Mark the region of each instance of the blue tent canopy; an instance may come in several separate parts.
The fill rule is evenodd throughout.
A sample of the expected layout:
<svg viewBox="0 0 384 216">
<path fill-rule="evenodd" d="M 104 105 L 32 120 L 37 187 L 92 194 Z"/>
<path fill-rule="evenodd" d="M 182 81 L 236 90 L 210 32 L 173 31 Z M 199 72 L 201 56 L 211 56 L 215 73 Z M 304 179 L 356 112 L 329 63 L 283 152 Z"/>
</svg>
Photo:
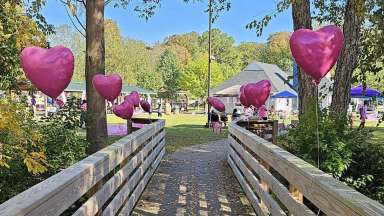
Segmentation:
<svg viewBox="0 0 384 216">
<path fill-rule="evenodd" d="M 280 92 L 272 96 L 271 98 L 275 99 L 278 98 L 297 98 L 297 95 L 288 91 L 283 91 L 281 92 Z"/>
<path fill-rule="evenodd" d="M 356 98 L 374 97 L 380 97 L 381 95 L 381 93 L 377 90 L 367 87 L 365 88 L 361 85 L 360 85 L 351 89 L 350 93 L 351 97 Z"/>
</svg>

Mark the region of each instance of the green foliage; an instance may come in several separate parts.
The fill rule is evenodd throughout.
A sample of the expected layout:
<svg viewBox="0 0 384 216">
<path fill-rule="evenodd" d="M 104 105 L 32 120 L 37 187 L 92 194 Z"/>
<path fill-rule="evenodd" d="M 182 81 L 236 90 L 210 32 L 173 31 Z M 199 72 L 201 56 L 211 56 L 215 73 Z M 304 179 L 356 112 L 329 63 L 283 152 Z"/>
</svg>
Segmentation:
<svg viewBox="0 0 384 216">
<path fill-rule="evenodd" d="M 240 68 L 241 62 L 241 57 L 238 52 L 234 44 L 235 42 L 233 37 L 225 33 L 218 29 L 212 29 L 212 55 L 217 63 L 229 65 L 233 70 L 237 72 Z M 200 46 L 206 51 L 208 51 L 208 30 L 201 35 L 200 39 Z"/>
<path fill-rule="evenodd" d="M 189 92 L 196 98 L 203 98 L 207 95 L 208 75 L 208 55 L 201 55 L 201 56 L 189 62 L 186 67 L 183 74 L 181 79 L 181 83 L 182 89 Z M 224 70 L 220 70 L 220 66 L 217 62 L 212 62 L 211 67 L 211 82 L 213 87 L 219 84 L 225 79 L 222 73 Z"/>
<path fill-rule="evenodd" d="M 0 170 L 12 168 L 9 162 L 16 161 L 21 162 L 28 171 L 33 174 L 39 174 L 47 171 L 46 165 L 46 156 L 42 136 L 38 129 L 37 125 L 33 118 L 32 114 L 27 111 L 25 105 L 9 98 L 0 99 L 0 114 L 1 118 L 0 123 Z"/>
<path fill-rule="evenodd" d="M 239 50 L 241 58 L 241 68 L 243 68 L 253 61 L 262 61 L 262 52 L 265 46 L 266 45 L 258 43 L 252 42 L 243 42 L 236 48 Z"/>
<path fill-rule="evenodd" d="M 289 43 L 290 33 L 286 32 L 279 32 L 273 34 L 269 36 L 267 44 L 262 51 L 261 57 L 261 61 L 266 63 L 275 64 L 280 67 L 283 71 L 292 71 L 292 60 Z"/>
<path fill-rule="evenodd" d="M 358 133 L 358 131 L 350 130 L 343 125 L 344 120 L 335 120 L 323 112 L 319 118 L 320 161 L 320 169 L 331 174 L 338 179 L 349 166 L 351 162 L 351 157 L 352 153 L 348 146 L 354 141 L 352 138 L 354 134 Z M 311 111 L 312 112 L 305 113 L 301 120 L 298 127 L 290 130 L 288 134 L 282 139 L 282 143 L 287 149 L 289 151 L 315 166 L 317 166 L 318 157 L 317 134 L 317 130 L 315 112 Z"/>
<path fill-rule="evenodd" d="M 45 46 L 45 32 L 39 28 L 45 25 L 39 26 L 34 20 L 30 18 L 28 12 L 36 14 L 36 10 L 29 9 L 26 15 L 26 10 L 23 6 L 23 3 L 18 1 L 3 1 L 0 5 L 0 69 L 0 89 L 9 89 L 18 90 L 18 82 L 23 79 L 25 79 L 21 70 L 20 69 L 19 60 L 20 50 L 26 46 L 33 45 Z"/>
<path fill-rule="evenodd" d="M 366 195 L 383 203 L 384 203 L 384 146 L 380 144 L 371 142 L 372 132 L 366 129 L 360 130 L 347 127 L 346 118 L 330 116 L 324 111 L 321 115 L 319 123 L 320 151 L 320 169 L 330 174 Z M 279 144 L 289 151 L 294 154 L 317 167 L 317 147 L 316 124 L 313 111 L 309 115 L 304 115 L 297 128 L 290 129 L 288 134 L 281 137 Z"/>
<path fill-rule="evenodd" d="M 55 173 L 77 162 L 86 156 L 86 149 L 88 145 L 84 137 L 77 134 L 78 128 L 79 130 L 81 109 L 76 98 L 72 97 L 67 99 L 67 103 L 55 113 L 46 118 L 43 119 L 41 125 L 41 131 L 45 143 L 47 155 L 47 160 L 50 167 L 50 173 Z"/>
<path fill-rule="evenodd" d="M 173 98 L 176 96 L 176 92 L 180 90 L 180 79 L 182 72 L 180 66 L 180 64 L 176 56 L 171 50 L 168 49 L 167 48 L 161 57 L 158 65 L 156 70 L 157 72 L 158 73 L 162 75 L 163 85 L 161 92 L 162 95 L 167 98 Z"/>
</svg>

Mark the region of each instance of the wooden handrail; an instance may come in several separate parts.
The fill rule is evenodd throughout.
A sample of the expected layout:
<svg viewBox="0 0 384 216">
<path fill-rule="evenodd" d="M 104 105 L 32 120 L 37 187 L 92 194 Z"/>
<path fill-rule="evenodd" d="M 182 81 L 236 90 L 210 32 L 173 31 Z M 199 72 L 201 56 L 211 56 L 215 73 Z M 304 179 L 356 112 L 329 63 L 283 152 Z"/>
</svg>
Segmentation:
<svg viewBox="0 0 384 216">
<path fill-rule="evenodd" d="M 235 174 L 252 203 L 254 208 L 258 214 L 265 215 L 316 215 L 319 213 L 313 211 L 316 207 L 325 214 L 338 216 L 343 215 L 354 216 L 352 215 L 384 216 L 384 206 L 377 202 L 367 197 L 299 158 L 271 143 L 261 138 L 233 122 L 229 127 L 229 138 L 228 161 Z M 303 198 L 309 200 L 315 207 L 303 205 Z M 266 190 L 260 191 L 260 188 L 269 188 Z M 276 203 L 279 203 L 279 208 L 276 208 Z M 272 168 L 273 172 L 267 169 Z M 284 209 L 283 213 L 280 209 Z M 263 208 L 266 205 L 267 209 Z"/>
<path fill-rule="evenodd" d="M 90 198 L 76 211 L 74 215 L 93 215 L 101 213 L 104 215 L 109 215 L 105 211 L 116 213 L 126 203 L 137 203 L 137 198 L 142 192 L 141 188 L 148 183 L 149 178 L 157 167 L 161 159 L 165 152 L 165 141 L 164 120 L 158 120 L 150 124 L 146 125 L 141 129 L 136 131 L 68 168 L 21 193 L 0 205 L 0 216 L 24 215 L 49 216 L 59 215 L 64 212 L 83 196 L 86 195 Z M 97 189 L 94 194 L 89 194 L 97 184 L 101 186 Z M 102 208 L 107 205 L 105 209 Z"/>
</svg>

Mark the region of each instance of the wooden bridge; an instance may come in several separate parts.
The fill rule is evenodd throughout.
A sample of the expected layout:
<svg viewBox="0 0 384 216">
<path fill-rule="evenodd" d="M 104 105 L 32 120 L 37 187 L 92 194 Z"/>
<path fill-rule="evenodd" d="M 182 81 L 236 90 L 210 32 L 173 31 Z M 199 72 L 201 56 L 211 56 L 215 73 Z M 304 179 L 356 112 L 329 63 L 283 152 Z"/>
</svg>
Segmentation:
<svg viewBox="0 0 384 216">
<path fill-rule="evenodd" d="M 27 215 L 40 216 L 71 215 L 101 215 L 105 216 L 114 215 L 129 215 L 132 211 L 165 153 L 165 141 L 164 120 L 157 120 L 132 133 L 106 148 L 90 156 L 74 165 L 25 191 L 0 205 L 0 216 Z M 252 205 L 257 215 L 355 215 L 384 216 L 384 206 L 368 198 L 300 159 L 247 130 L 236 123 L 232 123 L 229 128 L 228 163 Z"/>
</svg>

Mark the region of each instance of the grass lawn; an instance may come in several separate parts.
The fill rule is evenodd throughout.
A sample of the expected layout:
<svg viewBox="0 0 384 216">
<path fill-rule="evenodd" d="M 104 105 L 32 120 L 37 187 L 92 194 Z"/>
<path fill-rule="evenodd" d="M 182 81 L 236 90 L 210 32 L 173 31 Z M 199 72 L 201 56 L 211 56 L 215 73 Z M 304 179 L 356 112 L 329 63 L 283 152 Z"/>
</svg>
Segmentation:
<svg viewBox="0 0 384 216">
<path fill-rule="evenodd" d="M 166 124 L 165 128 L 166 132 L 166 149 L 168 153 L 172 153 L 181 148 L 216 140 L 228 137 L 227 136 L 227 130 L 223 130 L 223 131 L 220 135 L 216 135 L 212 133 L 211 129 L 205 128 L 204 126 L 206 122 L 206 116 L 199 114 L 180 114 L 176 115 L 171 115 L 167 116 L 163 115 L 162 119 L 166 119 Z M 113 115 L 108 115 L 108 123 L 125 123 L 125 121 Z M 143 117 L 148 117 L 148 115 L 144 115 Z M 153 115 L 153 117 L 157 117 L 157 115 Z M 134 116 L 136 117 L 140 117 L 142 116 Z"/>
</svg>

